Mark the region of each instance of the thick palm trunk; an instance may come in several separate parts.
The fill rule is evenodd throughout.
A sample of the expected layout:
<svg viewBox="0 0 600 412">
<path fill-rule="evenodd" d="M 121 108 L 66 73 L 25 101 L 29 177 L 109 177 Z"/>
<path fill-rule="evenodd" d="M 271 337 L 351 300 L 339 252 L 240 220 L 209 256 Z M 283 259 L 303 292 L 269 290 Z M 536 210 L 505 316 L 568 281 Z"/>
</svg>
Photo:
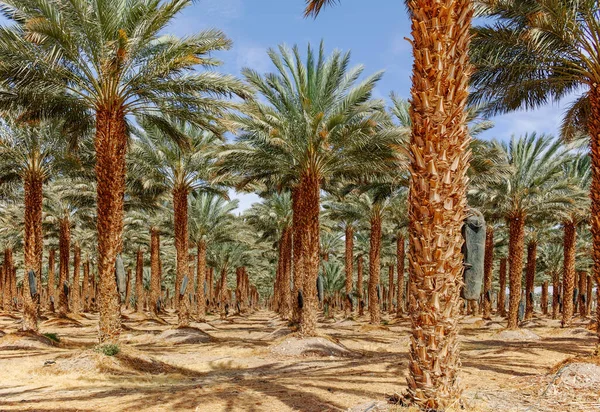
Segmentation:
<svg viewBox="0 0 600 412">
<path fill-rule="evenodd" d="M 576 233 L 576 229 L 573 222 L 564 222 L 564 231 L 563 246 L 564 250 L 563 269 L 563 309 L 561 325 L 565 327 L 569 325 L 572 319 L 574 306 L 573 302 L 575 279 L 575 275 Z"/>
<path fill-rule="evenodd" d="M 365 303 L 364 305 L 363 286 L 363 257 L 362 255 L 357 258 L 357 297 L 359 308 L 359 316 L 364 316 L 364 309 Z"/>
<path fill-rule="evenodd" d="M 73 277 L 73 283 L 71 289 L 71 309 L 73 314 L 79 314 L 81 308 L 80 277 L 81 255 L 81 249 L 78 242 L 76 240 L 74 248 Z"/>
<path fill-rule="evenodd" d="M 214 280 L 214 268 L 210 267 L 208 269 L 207 285 L 208 283 L 208 296 L 209 306 L 212 311 L 214 304 L 214 296 L 213 292 Z"/>
<path fill-rule="evenodd" d="M 389 265 L 388 271 L 389 269 L 388 281 L 387 302 L 387 311 L 390 315 L 393 311 L 393 307 L 394 289 L 395 291 L 394 284 L 394 267 L 393 265 Z"/>
<path fill-rule="evenodd" d="M 396 298 L 397 302 L 396 309 L 396 315 L 399 319 L 403 316 L 404 308 L 404 274 L 405 262 L 404 264 L 405 256 L 405 240 L 403 236 L 398 235 L 396 243 L 397 271 L 397 294 Z"/>
<path fill-rule="evenodd" d="M 596 319 L 598 325 L 600 325 L 600 84 L 595 83 L 590 87 L 589 98 L 591 111 L 588 123 L 588 129 L 591 142 L 591 147 L 592 179 L 590 191 L 591 203 L 591 216 L 590 223 L 593 242 L 593 275 L 596 285 L 597 294 Z M 600 349 L 600 327 L 597 327 L 597 334 L 598 336 L 597 353 Z M 565 292 L 563 295 L 568 296 Z M 563 323 L 565 318 L 563 316 Z"/>
<path fill-rule="evenodd" d="M 25 268 L 23 280 L 23 317 L 21 328 L 24 331 L 38 331 L 37 316 L 39 309 L 39 299 L 41 287 L 41 261 L 38 255 L 39 248 L 38 243 L 42 241 L 38 237 L 38 228 L 41 228 L 42 220 L 42 179 L 36 175 L 32 174 L 28 174 L 24 180 L 24 201 L 25 205 L 24 216 L 24 258 Z M 30 285 L 28 273 L 31 271 L 35 272 L 35 285 Z M 29 292 L 36 290 L 34 296 Z"/>
<path fill-rule="evenodd" d="M 219 281 L 217 294 L 219 302 L 220 312 L 221 319 L 225 319 L 228 313 L 227 284 L 227 267 L 224 267 L 221 272 L 221 276 Z"/>
<path fill-rule="evenodd" d="M 51 248 L 49 251 L 48 260 L 48 288 L 47 286 L 48 291 L 49 309 L 51 312 L 55 312 L 56 293 L 55 278 L 55 249 Z"/>
<path fill-rule="evenodd" d="M 69 290 L 67 282 L 70 256 L 70 222 L 67 217 L 60 220 L 59 235 L 59 283 L 58 287 L 59 301 L 58 303 L 59 307 L 59 314 L 62 318 L 66 316 L 69 310 L 68 303 L 68 297 L 67 293 Z"/>
<path fill-rule="evenodd" d="M 281 293 L 280 300 L 280 313 L 284 319 L 289 319 L 291 315 L 292 305 L 292 299 L 290 286 L 291 284 L 291 270 L 292 248 L 292 228 L 287 227 L 283 230 L 281 242 L 283 246 L 282 254 L 281 258 L 283 263 L 282 266 L 282 272 L 280 289 Z M 245 271 L 245 284 L 244 293 L 246 298 L 243 305 L 247 305 L 248 286 L 248 276 Z"/>
<path fill-rule="evenodd" d="M 456 375 L 460 363 L 457 336 L 459 305 L 459 292 L 463 271 L 461 230 L 466 210 L 466 174 L 469 162 L 465 107 L 467 102 L 469 78 L 472 70 L 468 55 L 471 20 L 473 14 L 471 0 L 446 0 L 435 2 L 420 0 L 409 0 L 408 6 L 412 22 L 412 42 L 414 59 L 411 94 L 412 109 L 411 164 L 409 247 L 411 316 L 412 332 L 408 384 L 408 400 L 423 408 L 442 410 L 457 401 L 460 391 Z"/>
<path fill-rule="evenodd" d="M 157 228 L 153 227 L 151 230 L 151 235 L 150 256 L 151 260 L 150 262 L 151 266 L 150 297 L 150 310 L 154 315 L 158 315 L 158 302 L 161 296 L 160 260 L 159 256 L 160 252 L 160 236 Z"/>
<path fill-rule="evenodd" d="M 535 277 L 537 254 L 537 241 L 531 240 L 527 246 L 527 255 L 526 278 L 526 307 L 524 320 L 528 320 L 532 319 L 534 310 L 534 295 Z"/>
<path fill-rule="evenodd" d="M 559 314 L 560 304 L 560 275 L 559 271 L 555 270 L 552 276 L 553 287 L 552 296 L 552 319 L 557 319 Z"/>
<path fill-rule="evenodd" d="M 293 284 L 292 301 L 293 305 L 292 318 L 292 322 L 296 323 L 300 323 L 300 315 L 301 309 L 300 305 L 303 305 L 302 287 L 305 269 L 305 260 L 306 252 L 303 250 L 306 244 L 305 233 L 306 222 L 307 216 L 300 211 L 304 208 L 305 199 L 302 196 L 299 188 L 292 191 L 292 208 L 293 212 L 292 221 L 293 243 Z"/>
<path fill-rule="evenodd" d="M 521 290 L 523 266 L 524 239 L 525 225 L 524 216 L 518 215 L 510 218 L 508 223 L 509 227 L 509 261 L 510 265 L 509 270 L 509 302 L 508 329 L 518 329 L 518 311 L 521 298 Z"/>
<path fill-rule="evenodd" d="M 319 250 L 320 244 L 319 240 L 320 232 L 319 222 L 320 188 L 319 181 L 317 177 L 309 173 L 302 176 L 299 186 L 294 189 L 296 193 L 293 212 L 301 216 L 300 223 L 293 235 L 302 236 L 299 260 L 301 272 L 297 281 L 301 287 L 303 306 L 300 312 L 300 326 L 299 331 L 301 336 L 316 336 L 318 302 L 316 285 L 320 260 Z"/>
<path fill-rule="evenodd" d="M 372 213 L 370 224 L 370 239 L 369 262 L 369 282 L 368 287 L 370 323 L 375 325 L 379 325 L 381 321 L 380 304 L 380 299 L 382 296 L 381 289 L 378 297 L 377 289 L 380 279 L 380 265 L 381 243 L 381 215 L 378 210 L 374 210 Z M 375 206 L 376 209 L 379 207 Z"/>
<path fill-rule="evenodd" d="M 592 294 L 593 283 L 591 275 L 587 275 L 586 278 L 586 298 L 587 296 L 586 305 L 586 311 L 587 315 L 591 315 L 591 304 L 593 299 Z"/>
<path fill-rule="evenodd" d="M 197 247 L 196 286 L 197 315 L 200 322 L 204 322 L 206 314 L 206 298 L 205 293 L 206 271 L 206 240 L 202 240 L 197 245 Z"/>
<path fill-rule="evenodd" d="M 131 304 L 131 292 L 132 286 L 131 288 L 132 274 L 132 269 L 128 267 L 126 278 L 126 282 L 125 303 L 125 309 L 129 311 Z"/>
<path fill-rule="evenodd" d="M 500 316 L 506 317 L 506 285 L 507 263 L 507 259 L 502 257 L 500 261 L 499 276 L 499 288 L 500 288 L 498 296 L 497 310 Z"/>
<path fill-rule="evenodd" d="M 96 133 L 95 140 L 97 191 L 98 270 L 99 278 L 98 292 L 99 315 L 99 342 L 104 343 L 117 343 L 121 331 L 120 308 L 120 299 L 115 278 L 116 256 L 122 249 L 123 215 L 126 165 L 127 132 L 124 112 L 121 107 L 110 106 L 97 109 L 96 115 Z"/>
<path fill-rule="evenodd" d="M 543 315 L 547 315 L 548 313 L 548 281 L 544 281 L 542 285 L 542 290 L 541 294 L 540 303 Z"/>
<path fill-rule="evenodd" d="M 350 298 L 352 292 L 353 286 L 353 262 L 354 232 L 353 227 L 347 223 L 345 231 L 345 288 L 344 307 L 345 315 L 350 316 L 353 309 L 352 306 L 352 302 Z"/>
<path fill-rule="evenodd" d="M 188 295 L 191 289 L 189 279 L 189 265 L 188 261 L 189 247 L 188 222 L 188 191 L 184 188 L 178 187 L 173 190 L 175 247 L 177 256 L 176 261 L 175 305 L 178 310 L 178 327 L 185 327 L 189 325 L 190 307 L 190 303 Z M 188 284 L 184 291 L 181 290 L 183 281 L 187 276 Z"/>
<path fill-rule="evenodd" d="M 138 247 L 136 258 L 136 278 L 135 285 L 136 307 L 136 312 L 142 315 L 144 306 L 143 279 L 143 254 L 142 249 Z"/>
<path fill-rule="evenodd" d="M 491 320 L 492 299 L 491 301 L 492 287 L 493 261 L 494 259 L 494 229 L 492 225 L 489 225 L 486 229 L 486 237 L 484 261 L 484 265 L 483 306 L 483 312 L 482 316 L 484 320 Z"/>
</svg>

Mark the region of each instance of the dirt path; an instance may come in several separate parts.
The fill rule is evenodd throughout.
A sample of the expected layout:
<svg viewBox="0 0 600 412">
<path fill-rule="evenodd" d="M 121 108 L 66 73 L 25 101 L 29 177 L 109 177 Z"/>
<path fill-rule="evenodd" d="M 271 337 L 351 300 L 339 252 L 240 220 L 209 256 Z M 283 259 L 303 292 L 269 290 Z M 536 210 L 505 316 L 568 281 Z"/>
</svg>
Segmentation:
<svg viewBox="0 0 600 412">
<path fill-rule="evenodd" d="M 140 321 L 132 315 L 124 323 L 122 352 L 112 359 L 92 351 L 95 341 L 97 319 L 92 314 L 78 320 L 80 325 L 51 319 L 42 324 L 41 333 L 56 333 L 60 340 L 58 347 L 36 344 L 24 349 L 18 349 L 23 342 L 3 346 L 0 339 L 0 410 L 77 411 L 164 411 L 168 410 L 235 411 L 339 411 L 374 400 L 385 400 L 386 396 L 405 390 L 409 338 L 408 321 L 397 323 L 392 319 L 388 325 L 377 328 L 367 325 L 365 320 L 321 323 L 321 332 L 350 350 L 350 356 L 284 356 L 273 352 L 272 347 L 286 339 L 287 326 L 270 312 L 261 311 L 245 317 L 234 317 L 229 322 L 210 318 L 207 324 L 192 324 L 202 331 L 172 332 L 169 325 L 151 321 Z M 563 411 L 600 410 L 600 403 L 581 403 L 581 398 L 559 400 L 541 394 L 548 385 L 550 368 L 569 357 L 590 353 L 596 340 L 581 322 L 570 329 L 558 329 L 556 321 L 538 320 L 527 328 L 540 336 L 539 340 L 509 342 L 496 336 L 501 327 L 499 321 L 485 323 L 474 318 L 465 318 L 461 332 L 464 397 L 470 410 L 543 411 L 556 404 Z M 18 320 L 0 314 L 0 330 L 8 333 L 17 330 Z M 176 320 L 172 314 L 164 318 L 172 325 Z"/>
</svg>

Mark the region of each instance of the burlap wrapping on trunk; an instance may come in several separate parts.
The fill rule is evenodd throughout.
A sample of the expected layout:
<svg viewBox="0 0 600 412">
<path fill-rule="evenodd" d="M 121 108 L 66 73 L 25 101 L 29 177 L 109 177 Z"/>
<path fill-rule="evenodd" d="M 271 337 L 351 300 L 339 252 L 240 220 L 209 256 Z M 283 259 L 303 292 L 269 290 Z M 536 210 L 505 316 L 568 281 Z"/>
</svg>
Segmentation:
<svg viewBox="0 0 600 412">
<path fill-rule="evenodd" d="M 484 274 L 484 261 L 485 251 L 486 229 L 485 220 L 481 212 L 475 209 L 470 209 L 467 218 L 464 222 L 462 233 L 465 241 L 462 249 L 465 267 L 464 274 L 464 286 L 462 292 L 462 298 L 469 300 L 478 300 L 481 294 Z"/>
</svg>

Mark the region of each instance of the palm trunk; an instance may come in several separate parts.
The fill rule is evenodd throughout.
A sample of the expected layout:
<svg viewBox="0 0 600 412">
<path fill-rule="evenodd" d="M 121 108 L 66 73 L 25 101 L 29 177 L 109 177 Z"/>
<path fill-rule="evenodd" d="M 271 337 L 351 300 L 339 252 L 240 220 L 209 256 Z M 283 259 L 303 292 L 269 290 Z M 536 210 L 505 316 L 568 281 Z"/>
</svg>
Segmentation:
<svg viewBox="0 0 600 412">
<path fill-rule="evenodd" d="M 221 276 L 219 281 L 218 298 L 220 305 L 220 313 L 221 319 L 225 319 L 227 315 L 227 267 L 224 267 L 221 272 Z"/>
<path fill-rule="evenodd" d="M 136 280 L 135 284 L 136 306 L 136 312 L 142 315 L 144 306 L 143 275 L 143 253 L 140 247 L 138 247 L 136 258 Z"/>
<path fill-rule="evenodd" d="M 352 302 L 349 298 L 351 295 L 353 287 L 353 260 L 354 232 L 353 227 L 347 223 L 345 231 L 345 291 L 346 295 L 344 298 L 344 308 L 346 317 L 350 316 L 352 311 Z"/>
<path fill-rule="evenodd" d="M 528 320 L 532 319 L 534 310 L 534 297 L 535 275 L 536 268 L 537 250 L 537 241 L 531 240 L 527 246 L 527 256 L 526 279 L 526 308 L 524 320 Z"/>
<path fill-rule="evenodd" d="M 359 256 L 357 260 L 357 296 L 359 308 L 359 316 L 364 316 L 364 308 L 363 285 L 363 256 Z"/>
<path fill-rule="evenodd" d="M 507 263 L 507 258 L 501 258 L 500 262 L 499 277 L 499 288 L 500 288 L 498 296 L 497 310 L 500 316 L 505 317 L 506 315 L 506 285 Z"/>
<path fill-rule="evenodd" d="M 404 280 L 405 240 L 403 236 L 398 235 L 396 243 L 397 271 L 397 298 L 396 315 L 399 319 L 403 316 L 404 308 Z"/>
<path fill-rule="evenodd" d="M 70 220 L 66 217 L 60 220 L 59 235 L 59 286 L 58 284 L 59 292 L 59 316 L 64 317 L 66 316 L 69 310 L 68 303 L 68 297 L 67 293 L 68 289 L 68 283 L 67 285 L 70 254 Z"/>
<path fill-rule="evenodd" d="M 296 198 L 301 198 L 301 202 L 295 201 L 294 215 L 298 214 L 302 216 L 299 231 L 303 236 L 299 259 L 302 272 L 298 280 L 302 290 L 303 306 L 300 312 L 300 326 L 299 331 L 301 336 L 316 336 L 318 302 L 316 286 L 320 260 L 319 250 L 320 244 L 319 240 L 320 232 L 319 222 L 320 202 L 320 185 L 317 176 L 306 174 L 302 176 L 299 186 L 293 190 L 298 192 Z"/>
<path fill-rule="evenodd" d="M 100 107 L 96 113 L 96 131 L 95 142 L 97 189 L 97 215 L 99 288 L 98 292 L 99 314 L 99 342 L 104 343 L 117 343 L 121 330 L 120 299 L 115 278 L 116 257 L 122 248 L 123 216 L 126 164 L 127 136 L 125 114 L 121 107 Z"/>
<path fill-rule="evenodd" d="M 578 314 L 583 318 L 587 317 L 587 295 L 586 297 L 587 289 L 587 272 L 579 272 L 579 286 L 578 284 L 579 296 L 578 301 L 579 309 Z"/>
<path fill-rule="evenodd" d="M 588 130 L 591 142 L 591 147 L 592 179 L 590 191 L 591 203 L 591 220 L 590 224 L 593 241 L 593 275 L 596 285 L 597 294 L 596 319 L 597 324 L 600 325 L 600 84 L 594 83 L 590 88 L 589 97 L 591 112 L 588 119 Z M 596 351 L 600 351 L 600 326 L 597 330 L 598 341 Z M 565 298 L 568 295 L 564 293 Z"/>
<path fill-rule="evenodd" d="M 203 239 L 197 245 L 197 265 L 196 269 L 197 273 L 196 294 L 197 308 L 198 315 L 198 320 L 201 322 L 205 322 L 206 310 L 205 283 L 206 281 L 206 243 Z"/>
<path fill-rule="evenodd" d="M 555 270 L 552 277 L 553 286 L 552 303 L 552 319 L 557 319 L 559 314 L 560 304 L 560 275 L 559 271 Z"/>
<path fill-rule="evenodd" d="M 592 291 L 593 285 L 592 278 L 590 275 L 586 276 L 586 295 L 587 299 L 586 304 L 586 311 L 587 315 L 591 315 L 591 304 L 593 299 L 592 295 Z"/>
<path fill-rule="evenodd" d="M 509 302 L 508 329 L 518 329 L 518 311 L 521 298 L 521 290 L 523 266 L 524 238 L 525 221 L 523 215 L 518 215 L 510 218 L 508 223 L 509 227 L 509 261 L 510 265 L 509 272 Z"/>
<path fill-rule="evenodd" d="M 380 279 L 380 265 L 381 243 L 381 214 L 378 205 L 374 205 L 373 211 L 371 216 L 370 225 L 370 239 L 369 262 L 369 282 L 368 287 L 370 323 L 375 325 L 379 325 L 381 321 L 380 304 L 381 290 L 378 297 L 377 289 Z"/>
<path fill-rule="evenodd" d="M 460 363 L 457 339 L 457 329 L 459 309 L 459 292 L 463 271 L 461 230 L 466 210 L 466 177 L 469 161 L 465 106 L 467 102 L 469 77 L 472 70 L 468 55 L 471 21 L 473 13 L 471 0 L 451 0 L 440 2 L 409 0 L 408 6 L 412 21 L 412 42 L 414 59 L 411 91 L 412 109 L 410 114 L 412 123 L 411 146 L 411 176 L 409 210 L 409 263 L 411 283 L 411 316 L 412 332 L 408 384 L 408 400 L 423 408 L 442 410 L 457 401 L 460 392 L 456 374 Z"/>
<path fill-rule="evenodd" d="M 292 228 L 286 227 L 283 232 L 281 241 L 283 245 L 283 253 L 281 258 L 283 259 L 281 283 L 280 288 L 281 292 L 280 305 L 280 312 L 284 319 L 288 319 L 291 315 L 292 303 L 291 299 L 292 299 L 290 286 L 291 284 L 291 270 L 292 248 Z M 245 271 L 245 284 L 244 293 L 246 298 L 243 305 L 247 305 L 248 286 L 249 288 L 247 274 Z"/>
<path fill-rule="evenodd" d="M 208 285 L 208 295 L 209 305 L 211 309 L 211 311 L 214 305 L 214 296 L 213 292 L 214 280 L 214 270 L 211 266 L 208 269 L 208 277 L 207 281 Z"/>
<path fill-rule="evenodd" d="M 548 314 L 548 281 L 544 281 L 542 285 L 542 291 L 540 301 L 543 316 Z"/>
<path fill-rule="evenodd" d="M 300 306 L 301 300 L 303 306 L 302 289 L 302 285 L 304 277 L 306 252 L 303 250 L 306 243 L 305 235 L 306 217 L 301 211 L 305 200 L 302 196 L 300 189 L 292 190 L 292 206 L 293 214 L 292 218 L 293 246 L 293 290 L 292 301 L 293 305 L 292 318 L 292 322 L 296 323 L 300 323 L 300 314 L 301 310 Z"/>
<path fill-rule="evenodd" d="M 151 229 L 151 244 L 150 248 L 151 258 L 151 275 L 150 298 L 150 310 L 154 315 L 158 315 L 158 302 L 161 296 L 160 258 L 159 260 L 160 248 L 160 236 L 157 228 L 153 227 Z"/>
<path fill-rule="evenodd" d="M 576 241 L 576 229 L 573 222 L 564 222 L 564 241 L 563 245 L 564 249 L 563 270 L 563 309 L 561 325 L 565 327 L 569 325 L 572 319 L 574 306 L 573 302 L 575 279 L 575 257 L 576 249 L 575 245 Z"/>
<path fill-rule="evenodd" d="M 80 277 L 81 255 L 81 249 L 79 245 L 79 242 L 75 242 L 74 251 L 73 276 L 73 283 L 71 289 L 71 306 L 73 314 L 79 314 L 81 309 L 80 290 Z"/>
<path fill-rule="evenodd" d="M 486 237 L 484 261 L 484 281 L 483 294 L 484 292 L 483 301 L 483 314 L 482 316 L 484 320 L 491 320 L 491 315 L 492 303 L 491 299 L 492 287 L 493 262 L 494 258 L 494 229 L 492 225 L 486 227 Z"/>
<path fill-rule="evenodd" d="M 83 289 L 83 308 L 84 312 L 90 311 L 89 310 L 91 297 L 90 299 L 90 263 L 88 258 L 85 262 L 83 267 L 84 269 L 83 286 L 82 291 Z"/>
<path fill-rule="evenodd" d="M 189 247 L 188 222 L 188 193 L 187 189 L 181 187 L 177 187 L 173 190 L 175 247 L 177 256 L 176 263 L 175 305 L 178 311 L 178 327 L 185 327 L 189 325 L 190 307 L 188 292 L 191 288 L 189 285 L 189 265 L 188 261 Z M 182 293 L 181 289 L 183 281 L 187 276 L 188 282 L 188 287 Z"/>
<path fill-rule="evenodd" d="M 56 294 L 55 277 L 55 249 L 51 248 L 49 251 L 48 260 L 48 292 L 49 308 L 51 312 L 55 311 Z"/>
<path fill-rule="evenodd" d="M 5 299 L 7 290 L 6 287 L 6 283 L 4 265 L 0 265 L 0 310 L 5 310 Z"/>
<path fill-rule="evenodd" d="M 126 282 L 125 303 L 125 309 L 129 311 L 131 304 L 131 292 L 132 286 L 131 288 L 132 274 L 132 269 L 128 267 L 127 274 Z"/>
<path fill-rule="evenodd" d="M 42 178 L 33 173 L 29 173 L 25 176 L 24 183 L 24 201 L 25 205 L 24 218 L 24 258 L 25 268 L 23 280 L 23 320 L 21 326 L 22 331 L 32 331 L 37 332 L 38 328 L 37 321 L 37 316 L 39 309 L 39 299 L 41 287 L 41 261 L 38 255 L 39 248 L 38 243 L 42 242 L 38 237 L 38 228 L 41 228 L 42 220 L 42 206 L 43 202 L 42 191 Z M 36 285 L 30 285 L 28 273 L 31 271 L 35 273 L 34 277 Z M 36 290 L 35 296 L 31 294 L 30 286 L 31 287 Z"/>
</svg>

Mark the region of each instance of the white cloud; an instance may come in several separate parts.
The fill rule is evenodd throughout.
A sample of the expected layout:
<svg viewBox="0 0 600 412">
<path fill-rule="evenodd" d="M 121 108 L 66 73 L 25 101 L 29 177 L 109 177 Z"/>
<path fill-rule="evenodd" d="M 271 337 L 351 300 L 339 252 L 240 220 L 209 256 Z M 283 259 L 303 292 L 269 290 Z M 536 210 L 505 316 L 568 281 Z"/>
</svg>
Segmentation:
<svg viewBox="0 0 600 412">
<path fill-rule="evenodd" d="M 236 64 L 238 70 L 248 67 L 253 69 L 260 73 L 271 71 L 271 62 L 269 57 L 268 57 L 266 48 L 241 44 L 236 48 L 237 50 Z"/>
<path fill-rule="evenodd" d="M 229 192 L 229 196 L 231 200 L 235 200 L 235 199 L 239 201 L 239 205 L 235 212 L 240 214 L 251 207 L 255 203 L 260 202 L 261 198 L 257 195 L 253 193 L 240 193 L 230 188 Z"/>
</svg>

